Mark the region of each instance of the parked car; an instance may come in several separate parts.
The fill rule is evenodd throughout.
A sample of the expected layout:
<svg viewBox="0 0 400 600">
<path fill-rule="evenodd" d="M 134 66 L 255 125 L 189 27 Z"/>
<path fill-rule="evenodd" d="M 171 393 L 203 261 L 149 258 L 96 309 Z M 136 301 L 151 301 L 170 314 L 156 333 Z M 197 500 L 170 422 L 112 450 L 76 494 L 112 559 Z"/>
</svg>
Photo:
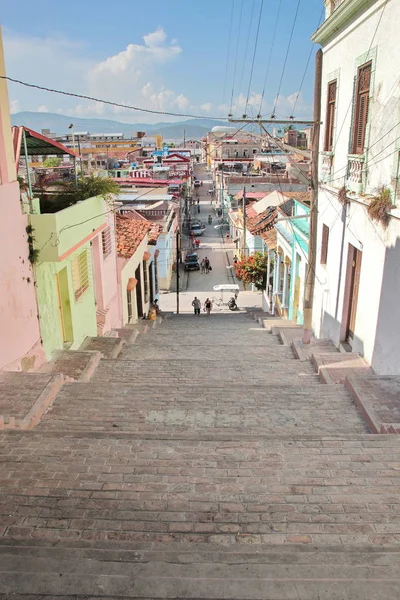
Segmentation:
<svg viewBox="0 0 400 600">
<path fill-rule="evenodd" d="M 192 223 L 191 232 L 194 236 L 202 236 L 205 230 L 204 226 L 194 225 Z"/>
<path fill-rule="evenodd" d="M 186 256 L 185 261 L 185 266 L 184 264 L 185 271 L 196 270 L 200 270 L 200 266 L 197 253 L 191 253 Z"/>
<path fill-rule="evenodd" d="M 194 182 L 194 187 L 200 187 L 201 183 L 200 180 L 196 179 Z"/>
</svg>

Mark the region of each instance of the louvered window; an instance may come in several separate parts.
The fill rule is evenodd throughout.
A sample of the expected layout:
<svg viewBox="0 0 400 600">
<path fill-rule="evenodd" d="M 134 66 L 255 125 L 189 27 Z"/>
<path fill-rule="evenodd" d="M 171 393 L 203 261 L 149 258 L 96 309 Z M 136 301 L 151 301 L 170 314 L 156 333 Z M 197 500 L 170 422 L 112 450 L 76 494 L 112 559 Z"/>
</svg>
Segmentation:
<svg viewBox="0 0 400 600">
<path fill-rule="evenodd" d="M 320 262 L 322 265 L 326 265 L 327 263 L 328 248 L 329 238 L 329 227 L 324 224 L 323 223 L 322 234 L 322 238 L 321 251 Z"/>
<path fill-rule="evenodd" d="M 102 231 L 102 240 L 103 260 L 105 260 L 112 252 L 112 246 L 111 229 L 109 225 L 105 230 Z"/>
<path fill-rule="evenodd" d="M 86 250 L 79 254 L 72 263 L 72 277 L 74 290 L 75 300 L 78 300 L 89 288 L 89 269 L 87 252 Z"/>
<path fill-rule="evenodd" d="M 328 84 L 326 115 L 325 143 L 324 151 L 331 151 L 333 147 L 334 123 L 335 109 L 336 101 L 337 85 L 337 81 L 335 80 Z"/>
<path fill-rule="evenodd" d="M 368 120 L 369 102 L 371 71 L 371 62 L 359 67 L 358 72 L 356 88 L 355 109 L 355 114 L 353 130 L 353 154 L 362 154 L 364 150 L 366 128 Z"/>
</svg>

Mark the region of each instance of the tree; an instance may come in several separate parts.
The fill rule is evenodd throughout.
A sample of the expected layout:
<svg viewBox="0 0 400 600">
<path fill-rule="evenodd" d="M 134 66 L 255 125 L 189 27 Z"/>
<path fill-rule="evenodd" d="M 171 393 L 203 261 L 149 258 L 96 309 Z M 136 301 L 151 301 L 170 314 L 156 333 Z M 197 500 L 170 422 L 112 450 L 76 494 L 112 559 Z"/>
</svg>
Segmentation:
<svg viewBox="0 0 400 600">
<path fill-rule="evenodd" d="M 62 161 L 62 159 L 57 157 L 47 157 L 43 162 L 43 167 L 50 168 L 55 167 L 59 167 Z"/>
<path fill-rule="evenodd" d="M 40 202 L 41 212 L 56 212 L 73 205 L 80 201 L 97 196 L 102 196 L 105 200 L 109 200 L 114 195 L 119 194 L 120 190 L 119 185 L 110 178 L 102 177 L 93 174 L 86 176 L 80 175 L 76 184 L 73 182 L 63 183 L 65 182 L 55 182 L 51 185 L 56 185 L 62 189 L 57 195 L 49 195 L 43 192 Z"/>
<path fill-rule="evenodd" d="M 291 124 L 287 126 L 284 129 L 284 131 L 285 133 L 289 131 L 295 130 L 295 129 L 294 125 Z"/>
<path fill-rule="evenodd" d="M 238 279 L 247 284 L 252 283 L 255 285 L 258 290 L 263 289 L 265 285 L 265 280 L 267 268 L 267 263 L 268 259 L 267 255 L 260 252 L 256 252 L 248 257 L 245 257 L 236 264 L 236 275 Z"/>
</svg>

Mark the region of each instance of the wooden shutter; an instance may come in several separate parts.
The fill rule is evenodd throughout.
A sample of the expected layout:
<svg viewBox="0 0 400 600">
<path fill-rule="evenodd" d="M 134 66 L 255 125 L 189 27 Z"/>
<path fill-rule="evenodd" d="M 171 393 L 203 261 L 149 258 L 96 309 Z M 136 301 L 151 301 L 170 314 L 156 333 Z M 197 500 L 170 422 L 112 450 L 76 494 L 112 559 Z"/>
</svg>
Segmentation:
<svg viewBox="0 0 400 600">
<path fill-rule="evenodd" d="M 362 154 L 364 150 L 366 127 L 368 120 L 370 85 L 371 73 L 371 63 L 361 66 L 358 71 L 356 94 L 356 105 L 353 135 L 353 154 Z"/>
<path fill-rule="evenodd" d="M 325 151 L 331 151 L 333 147 L 334 119 L 335 113 L 336 98 L 337 88 L 337 79 L 328 84 L 326 116 L 325 141 Z"/>
<path fill-rule="evenodd" d="M 328 264 L 327 263 L 328 247 L 329 237 L 329 227 L 324 224 L 323 223 L 322 232 L 322 239 L 321 250 L 320 263 L 324 265 Z"/>
</svg>

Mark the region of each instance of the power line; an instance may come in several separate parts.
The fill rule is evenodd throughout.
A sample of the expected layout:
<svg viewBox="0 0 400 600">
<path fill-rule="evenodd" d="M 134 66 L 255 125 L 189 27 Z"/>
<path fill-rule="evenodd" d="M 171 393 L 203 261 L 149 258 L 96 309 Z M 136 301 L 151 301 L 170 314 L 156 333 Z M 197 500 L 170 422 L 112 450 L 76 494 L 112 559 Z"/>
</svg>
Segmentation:
<svg viewBox="0 0 400 600">
<path fill-rule="evenodd" d="M 272 55 L 274 46 L 278 23 L 282 0 L 279 0 L 278 10 L 277 13 L 272 39 L 270 51 L 266 71 L 264 81 L 259 110 L 259 114 L 261 114 L 262 106 L 263 101 L 267 82 L 269 73 Z"/>
<path fill-rule="evenodd" d="M 254 66 L 257 47 L 258 46 L 258 42 L 259 32 L 261 20 L 264 1 L 265 0 L 261 0 L 260 10 L 259 15 L 256 34 L 254 49 L 252 60 L 250 75 L 248 87 L 246 103 L 245 108 L 245 112 L 246 114 L 249 99 L 250 91 L 252 80 Z"/>
<path fill-rule="evenodd" d="M 275 113 L 278 101 L 282 83 L 284 74 L 289 53 L 292 39 L 297 18 L 300 4 L 301 0 L 298 0 L 298 1 L 294 18 L 291 32 L 288 43 L 287 49 L 283 66 L 280 80 L 273 110 L 273 115 L 275 115 Z"/>
<path fill-rule="evenodd" d="M 35 84 L 33 84 L 9 77 L 9 76 L 0 75 L 0 79 L 2 79 L 31 88 L 71 97 L 87 100 L 134 111 L 155 114 L 189 118 L 204 119 L 205 115 L 198 115 L 186 113 L 178 113 L 167 111 L 163 111 L 144 108 L 131 105 L 127 105 L 90 96 L 46 87 Z M 228 120 L 228 117 L 214 116 L 210 116 L 209 119 L 222 120 Z"/>
<path fill-rule="evenodd" d="M 242 88 L 242 85 L 244 73 L 246 62 L 247 55 L 251 29 L 253 18 L 255 4 L 255 0 L 253 0 L 250 19 L 249 26 L 246 43 L 244 56 L 242 68 L 240 81 L 239 88 L 239 95 Z"/>
<path fill-rule="evenodd" d="M 243 0 L 241 0 L 240 12 L 239 17 L 239 23 L 237 37 L 237 41 L 235 57 L 234 70 L 233 78 L 232 91 L 231 96 L 230 109 L 229 113 L 232 114 L 232 110 L 233 102 L 234 92 L 236 77 L 238 54 L 239 46 L 241 38 L 240 34 L 242 17 L 243 7 Z"/>
<path fill-rule="evenodd" d="M 235 4 L 235 0 L 232 1 L 232 6 L 230 18 L 229 36 L 228 41 L 228 47 L 226 63 L 225 75 L 223 91 L 223 95 L 222 104 L 224 104 L 225 100 L 226 85 L 227 81 L 227 77 L 229 65 L 229 58 L 230 54 L 231 38 L 232 31 L 233 17 Z"/>
<path fill-rule="evenodd" d="M 294 115 L 298 100 L 302 89 L 309 65 L 314 49 L 314 44 L 312 44 L 308 57 L 306 64 L 301 81 L 299 89 L 296 96 L 294 104 L 292 108 L 292 110 L 291 117 L 294 118 L 293 114 Z M 318 29 L 322 19 L 325 9 L 324 5 L 321 11 L 320 16 L 318 22 L 317 29 Z"/>
</svg>

